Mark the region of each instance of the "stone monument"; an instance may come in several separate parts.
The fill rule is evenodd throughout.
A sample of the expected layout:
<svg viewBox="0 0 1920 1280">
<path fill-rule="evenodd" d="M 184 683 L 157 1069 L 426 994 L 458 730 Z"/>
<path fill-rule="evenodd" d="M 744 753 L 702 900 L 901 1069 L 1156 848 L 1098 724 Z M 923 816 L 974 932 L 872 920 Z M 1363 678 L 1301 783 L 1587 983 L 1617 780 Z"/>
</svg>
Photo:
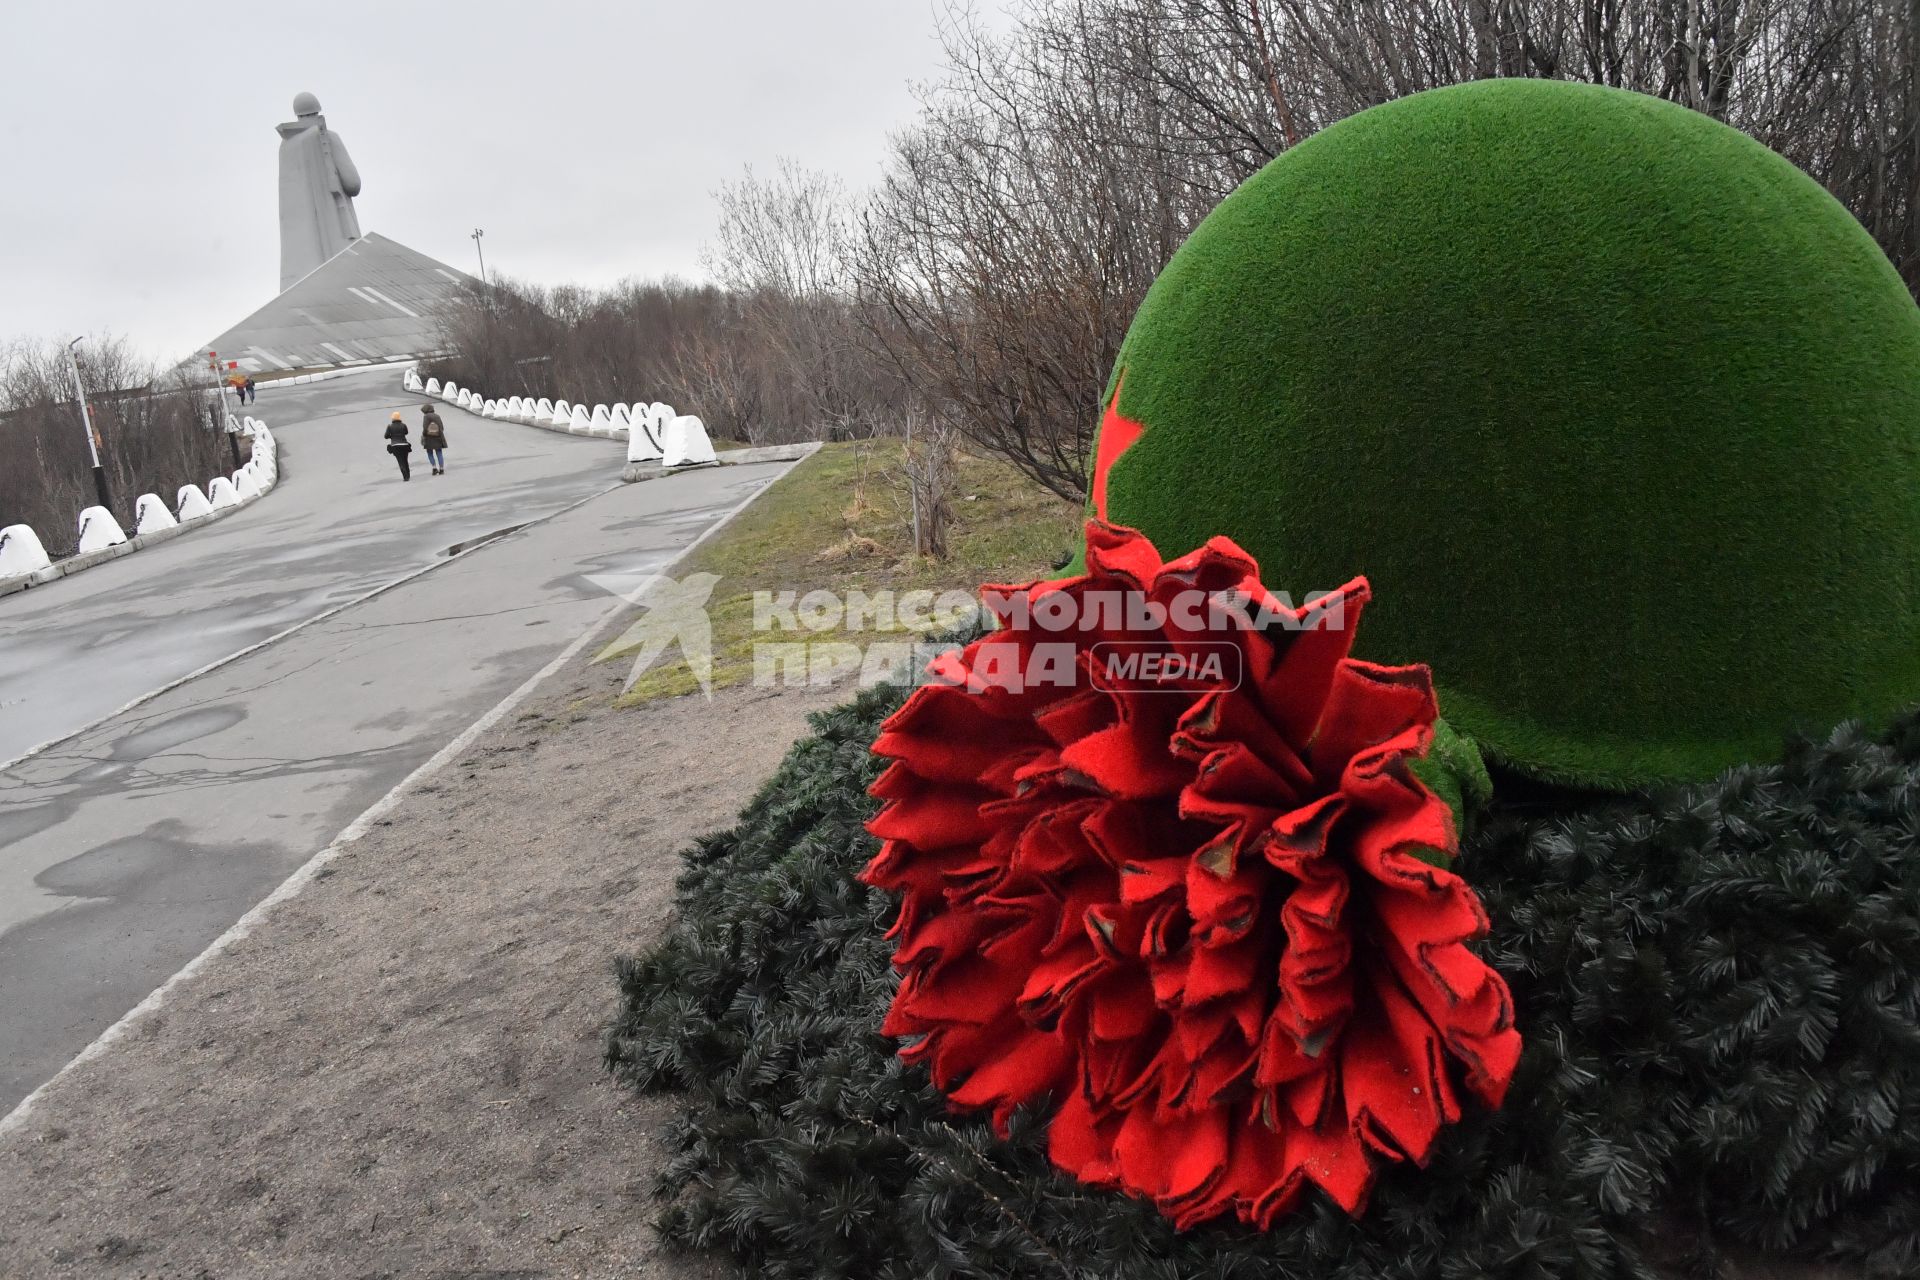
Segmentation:
<svg viewBox="0 0 1920 1280">
<path fill-rule="evenodd" d="M 351 199 L 361 191 L 361 178 L 339 136 L 328 130 L 316 96 L 302 92 L 292 101 L 296 120 L 276 126 L 282 140 L 279 150 L 281 272 L 280 287 L 282 292 L 362 235 Z"/>
<path fill-rule="evenodd" d="M 276 296 L 202 347 L 192 363 L 201 369 L 210 352 L 217 363 L 249 374 L 337 368 L 419 358 L 445 348 L 444 317 L 477 282 L 465 273 L 374 232 L 363 233 L 353 203 L 362 181 L 339 135 L 328 129 L 315 95 L 301 92 L 294 100 L 295 121 L 279 124 L 280 287 Z"/>
</svg>

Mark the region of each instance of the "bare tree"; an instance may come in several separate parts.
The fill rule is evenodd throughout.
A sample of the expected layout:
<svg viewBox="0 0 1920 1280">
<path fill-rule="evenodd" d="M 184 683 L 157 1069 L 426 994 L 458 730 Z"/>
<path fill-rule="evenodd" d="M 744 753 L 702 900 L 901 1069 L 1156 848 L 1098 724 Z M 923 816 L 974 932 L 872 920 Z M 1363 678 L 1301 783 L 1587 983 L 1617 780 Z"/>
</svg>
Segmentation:
<svg viewBox="0 0 1920 1280">
<path fill-rule="evenodd" d="M 976 445 L 1003 455 L 1057 493 L 1081 492 L 1090 436 L 1119 343 L 1144 290 L 1202 215 L 1261 166 L 1304 137 L 1356 111 L 1425 89 L 1492 76 L 1579 79 L 1664 97 L 1739 127 L 1804 167 L 1862 220 L 1913 289 L 1920 283 L 1920 89 L 1915 80 L 1915 8 L 1885 0 L 1031 0 L 1009 34 L 987 35 L 962 9 L 950 12 L 944 32 L 948 75 L 925 93 L 917 123 L 897 139 L 886 177 L 863 210 L 853 269 L 871 339 L 918 394 Z"/>
<path fill-rule="evenodd" d="M 742 301 L 743 319 L 768 350 L 778 354 L 791 387 L 817 425 L 816 434 L 841 437 L 868 433 L 875 427 L 872 364 L 863 350 L 850 282 L 849 257 L 852 244 L 852 211 L 842 182 L 830 174 L 803 169 L 790 159 L 781 159 L 771 177 L 758 177 L 749 166 L 740 179 L 723 185 L 714 193 L 718 211 L 717 235 L 706 251 L 707 266 L 721 285 Z"/>
<path fill-rule="evenodd" d="M 942 560 L 948 555 L 947 532 L 952 516 L 952 501 L 957 478 L 957 452 L 958 434 L 950 422 L 916 409 L 908 409 L 903 415 L 903 449 L 898 483 L 908 493 L 910 526 L 916 554 Z"/>
<path fill-rule="evenodd" d="M 152 491 L 172 506 L 179 486 L 201 484 L 234 467 L 226 435 L 206 418 L 204 375 L 183 367 L 169 371 L 137 356 L 123 339 L 109 336 L 81 344 L 77 353 L 100 454 L 121 524 L 130 525 L 136 497 Z M 0 524 L 29 523 L 54 555 L 70 552 L 77 540 L 77 514 L 97 501 L 86 435 L 77 407 L 64 341 L 17 340 L 0 353 Z"/>
</svg>

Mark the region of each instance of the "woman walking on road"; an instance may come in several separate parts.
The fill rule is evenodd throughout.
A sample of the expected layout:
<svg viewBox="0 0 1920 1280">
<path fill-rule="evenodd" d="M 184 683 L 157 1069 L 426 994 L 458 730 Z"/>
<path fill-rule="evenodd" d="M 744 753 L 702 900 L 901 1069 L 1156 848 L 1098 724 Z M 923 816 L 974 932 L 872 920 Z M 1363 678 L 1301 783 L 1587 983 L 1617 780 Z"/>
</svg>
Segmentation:
<svg viewBox="0 0 1920 1280">
<path fill-rule="evenodd" d="M 433 474 L 441 475 L 445 474 L 445 463 L 444 452 L 447 446 L 444 424 L 434 405 L 422 405 L 421 443 L 431 465 Z"/>
<path fill-rule="evenodd" d="M 393 455 L 398 465 L 403 481 L 410 480 L 410 465 L 409 456 L 412 449 L 407 428 L 401 412 L 395 411 L 385 431 L 386 447 L 388 452 Z"/>
</svg>

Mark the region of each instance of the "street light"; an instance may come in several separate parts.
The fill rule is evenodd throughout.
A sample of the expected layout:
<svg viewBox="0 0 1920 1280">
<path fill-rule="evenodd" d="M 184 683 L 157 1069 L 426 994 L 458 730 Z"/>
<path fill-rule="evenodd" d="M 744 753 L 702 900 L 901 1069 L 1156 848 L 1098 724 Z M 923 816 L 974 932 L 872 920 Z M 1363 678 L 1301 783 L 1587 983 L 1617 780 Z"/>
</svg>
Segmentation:
<svg viewBox="0 0 1920 1280">
<path fill-rule="evenodd" d="M 77 337 L 68 344 L 67 351 L 78 403 L 88 446 L 99 504 L 111 512 L 111 502 L 108 484 L 100 458 L 94 429 L 74 348 L 84 339 Z"/>
<path fill-rule="evenodd" d="M 476 245 L 476 252 L 479 258 L 480 276 L 483 286 L 487 283 L 483 249 L 481 245 L 481 239 L 485 233 L 482 229 L 476 228 L 470 233 L 470 238 L 474 240 Z"/>
</svg>

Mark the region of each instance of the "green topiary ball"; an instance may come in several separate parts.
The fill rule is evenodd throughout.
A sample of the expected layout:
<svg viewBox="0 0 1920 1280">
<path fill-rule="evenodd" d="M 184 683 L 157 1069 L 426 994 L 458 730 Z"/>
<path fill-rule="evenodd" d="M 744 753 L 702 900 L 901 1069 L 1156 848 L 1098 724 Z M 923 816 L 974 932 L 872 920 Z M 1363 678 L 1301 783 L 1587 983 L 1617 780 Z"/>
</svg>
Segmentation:
<svg viewBox="0 0 1920 1280">
<path fill-rule="evenodd" d="M 1118 358 L 1094 469 L 1094 511 L 1145 531 L 1168 558 L 1224 533 L 1256 555 L 1268 586 L 1299 598 L 1366 574 L 1375 593 L 1358 641 L 1361 657 L 1432 666 L 1445 715 L 1494 759 L 1541 779 L 1611 787 L 1704 778 L 1735 762 L 1776 759 L 1787 731 L 1823 732 L 1848 717 L 1879 723 L 1920 697 L 1920 312 L 1879 248 L 1844 208 L 1790 163 L 1736 131 L 1679 106 L 1628 92 L 1562 82 L 1495 80 L 1435 90 L 1366 111 L 1311 137 L 1251 178 L 1204 221 L 1150 289 Z"/>
</svg>

